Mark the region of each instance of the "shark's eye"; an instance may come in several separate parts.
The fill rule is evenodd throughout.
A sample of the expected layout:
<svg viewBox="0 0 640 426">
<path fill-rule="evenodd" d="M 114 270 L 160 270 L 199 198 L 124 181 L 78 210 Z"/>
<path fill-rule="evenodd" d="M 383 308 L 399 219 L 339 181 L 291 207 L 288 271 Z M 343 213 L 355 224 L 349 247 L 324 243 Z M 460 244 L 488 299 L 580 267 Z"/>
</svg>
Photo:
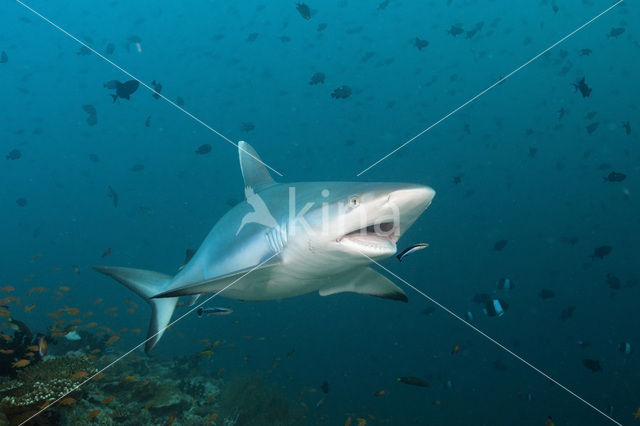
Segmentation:
<svg viewBox="0 0 640 426">
<path fill-rule="evenodd" d="M 359 206 L 360 202 L 360 200 L 358 196 L 353 196 L 349 198 L 348 203 L 349 207 L 354 208 Z"/>
</svg>

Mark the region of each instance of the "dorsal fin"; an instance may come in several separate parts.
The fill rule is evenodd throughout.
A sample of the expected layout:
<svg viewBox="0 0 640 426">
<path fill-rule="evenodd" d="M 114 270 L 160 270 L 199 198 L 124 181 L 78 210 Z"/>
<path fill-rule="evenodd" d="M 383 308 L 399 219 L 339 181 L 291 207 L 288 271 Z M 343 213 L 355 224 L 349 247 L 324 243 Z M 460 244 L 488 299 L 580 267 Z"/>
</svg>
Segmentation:
<svg viewBox="0 0 640 426">
<path fill-rule="evenodd" d="M 253 147 L 244 141 L 240 141 L 238 144 L 238 148 L 241 171 L 243 176 L 245 187 L 252 188 L 256 193 L 266 187 L 275 183 L 269 172 Z"/>
</svg>

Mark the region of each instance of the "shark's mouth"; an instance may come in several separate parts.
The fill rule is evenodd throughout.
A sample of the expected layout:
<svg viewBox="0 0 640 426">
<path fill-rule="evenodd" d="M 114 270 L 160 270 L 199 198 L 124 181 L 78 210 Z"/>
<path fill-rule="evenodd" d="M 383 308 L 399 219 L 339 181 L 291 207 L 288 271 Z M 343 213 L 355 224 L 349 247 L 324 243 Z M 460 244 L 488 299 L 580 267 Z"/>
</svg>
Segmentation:
<svg viewBox="0 0 640 426">
<path fill-rule="evenodd" d="M 396 251 L 396 243 L 398 239 L 398 229 L 396 224 L 392 222 L 382 222 L 364 227 L 348 233 L 337 239 L 336 242 L 345 246 L 361 252 L 362 254 L 370 256 L 388 256 L 393 255 Z"/>
</svg>

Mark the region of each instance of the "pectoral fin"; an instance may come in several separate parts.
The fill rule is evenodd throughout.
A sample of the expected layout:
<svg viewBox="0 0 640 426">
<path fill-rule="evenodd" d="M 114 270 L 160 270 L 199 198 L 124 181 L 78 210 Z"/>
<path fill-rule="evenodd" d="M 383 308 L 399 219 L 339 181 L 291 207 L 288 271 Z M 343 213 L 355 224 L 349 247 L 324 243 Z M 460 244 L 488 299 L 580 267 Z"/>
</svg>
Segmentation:
<svg viewBox="0 0 640 426">
<path fill-rule="evenodd" d="M 324 287 L 319 290 L 321 297 L 344 292 L 351 292 L 407 302 L 408 300 L 403 290 L 401 289 L 391 281 L 371 268 L 366 267 L 359 270 L 355 273 L 347 276 L 340 280 L 338 284 L 329 285 Z"/>
</svg>

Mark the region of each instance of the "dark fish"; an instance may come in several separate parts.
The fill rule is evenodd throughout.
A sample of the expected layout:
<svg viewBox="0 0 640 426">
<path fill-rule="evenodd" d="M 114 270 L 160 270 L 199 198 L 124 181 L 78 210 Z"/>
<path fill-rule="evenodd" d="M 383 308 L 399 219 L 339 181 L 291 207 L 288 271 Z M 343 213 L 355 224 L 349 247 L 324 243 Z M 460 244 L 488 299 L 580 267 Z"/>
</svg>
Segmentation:
<svg viewBox="0 0 640 426">
<path fill-rule="evenodd" d="M 621 282 L 619 278 L 614 275 L 610 273 L 607 273 L 606 278 L 606 282 L 608 286 L 612 289 L 617 290 L 621 288 Z"/>
<path fill-rule="evenodd" d="M 588 48 L 584 48 L 579 51 L 579 56 L 589 56 L 592 52 L 592 50 Z"/>
<path fill-rule="evenodd" d="M 414 41 L 414 46 L 419 50 L 421 50 L 429 45 L 429 41 L 421 39 L 418 37 L 416 37 Z"/>
<path fill-rule="evenodd" d="M 86 104 L 82 106 L 82 108 L 88 115 L 86 119 L 88 126 L 93 126 L 98 123 L 97 122 L 97 113 L 96 109 L 93 105 L 89 104 Z"/>
<path fill-rule="evenodd" d="M 542 289 L 538 294 L 539 297 L 544 300 L 552 298 L 555 296 L 555 292 L 549 289 Z"/>
<path fill-rule="evenodd" d="M 625 32 L 625 28 L 621 27 L 612 27 L 607 37 L 609 38 L 613 37 L 616 38 Z"/>
<path fill-rule="evenodd" d="M 558 111 L 558 120 L 560 120 L 565 116 L 568 111 L 564 107 L 560 107 L 562 108 Z"/>
<path fill-rule="evenodd" d="M 7 159 L 12 160 L 16 160 L 20 158 L 21 158 L 21 151 L 17 149 L 13 149 L 4 157 Z"/>
<path fill-rule="evenodd" d="M 495 251 L 499 251 L 503 250 L 506 246 L 508 242 L 508 240 L 500 240 L 495 243 L 493 248 Z"/>
<path fill-rule="evenodd" d="M 458 185 L 456 184 L 460 184 L 462 181 L 462 175 L 457 175 L 452 177 L 452 183 Z"/>
<path fill-rule="evenodd" d="M 407 256 L 417 251 L 427 248 L 430 245 L 426 243 L 418 243 L 411 246 L 404 250 L 396 256 L 401 263 L 403 259 Z"/>
<path fill-rule="evenodd" d="M 585 77 L 583 77 L 575 83 L 571 83 L 573 84 L 575 90 L 578 91 L 579 90 L 583 97 L 589 97 L 592 91 L 592 89 L 587 85 L 585 81 Z"/>
<path fill-rule="evenodd" d="M 144 170 L 144 165 L 139 163 L 132 165 L 131 171 L 135 172 L 139 172 Z"/>
<path fill-rule="evenodd" d="M 184 106 L 185 103 L 183 98 L 179 96 L 176 99 L 176 104 L 180 106 Z"/>
<path fill-rule="evenodd" d="M 325 80 L 325 74 L 321 72 L 317 72 L 313 74 L 309 83 L 309 85 L 323 84 Z"/>
<path fill-rule="evenodd" d="M 255 129 L 255 124 L 251 122 L 243 122 L 241 125 L 241 130 L 245 132 L 249 132 Z"/>
<path fill-rule="evenodd" d="M 473 29 L 466 31 L 466 38 L 469 39 L 473 38 L 477 32 L 478 32 L 482 29 L 484 25 L 484 21 L 480 21 L 480 22 L 476 24 L 476 25 Z"/>
<path fill-rule="evenodd" d="M 493 317 L 498 316 L 496 317 L 501 317 L 505 313 L 509 306 L 505 301 L 499 298 L 494 298 L 496 299 L 491 299 L 485 303 L 484 312 L 487 316 Z"/>
<path fill-rule="evenodd" d="M 6 52 L 4 51 L 3 50 L 0 54 L 0 63 L 7 63 L 8 61 L 8 56 Z"/>
<path fill-rule="evenodd" d="M 491 297 L 489 294 L 485 293 L 476 293 L 474 296 L 473 300 L 475 303 L 482 304 L 486 304 L 486 303 L 491 301 Z"/>
<path fill-rule="evenodd" d="M 323 393 L 327 394 L 329 391 L 329 386 L 327 381 L 323 381 L 323 382 L 320 388 L 323 392 Z"/>
<path fill-rule="evenodd" d="M 603 182 L 621 182 L 625 180 L 627 176 L 623 173 L 612 171 L 607 176 L 603 177 Z"/>
<path fill-rule="evenodd" d="M 611 253 L 613 247 L 608 245 L 604 245 L 594 249 L 593 255 L 590 257 L 593 259 L 598 258 L 602 259 L 606 256 Z"/>
<path fill-rule="evenodd" d="M 331 97 L 337 99 L 344 99 L 348 98 L 351 94 L 352 90 L 349 86 L 343 85 L 334 90 L 331 94 Z"/>
<path fill-rule="evenodd" d="M 586 129 L 589 135 L 593 134 L 597 129 L 599 125 L 599 123 L 597 122 L 593 122 L 586 126 Z"/>
<path fill-rule="evenodd" d="M 538 151 L 539 150 L 535 147 L 531 147 L 529 148 L 528 157 L 531 158 L 535 158 L 536 155 Z"/>
<path fill-rule="evenodd" d="M 113 99 L 113 103 L 119 98 L 125 99 L 129 100 L 131 95 L 138 89 L 140 83 L 136 80 L 130 80 L 124 83 L 122 83 L 116 80 L 112 80 L 104 84 L 104 87 L 108 89 L 115 89 L 116 93 L 110 95 Z"/>
<path fill-rule="evenodd" d="M 307 4 L 298 2 L 296 6 L 296 9 L 305 20 L 310 20 L 311 16 L 311 10 Z"/>
<path fill-rule="evenodd" d="M 390 0 L 385 0 L 380 3 L 379 4 L 377 8 L 378 10 L 382 10 L 386 8 L 390 2 Z"/>
<path fill-rule="evenodd" d="M 116 207 L 117 209 L 118 203 L 118 195 L 114 189 L 109 185 L 108 188 L 107 196 L 110 198 L 114 199 L 113 200 L 114 207 Z"/>
<path fill-rule="evenodd" d="M 210 144 L 202 144 L 195 152 L 196 154 L 203 155 L 209 153 L 211 150 L 212 149 Z"/>
<path fill-rule="evenodd" d="M 85 46 L 81 46 L 77 52 L 75 53 L 79 56 L 87 56 L 91 54 L 92 53 L 90 49 Z"/>
<path fill-rule="evenodd" d="M 511 290 L 515 288 L 515 286 L 510 278 L 502 278 L 498 281 L 497 285 L 497 289 L 504 290 Z"/>
<path fill-rule="evenodd" d="M 465 32 L 462 26 L 462 24 L 456 24 L 451 26 L 447 33 L 455 37 L 458 35 L 462 34 Z"/>
<path fill-rule="evenodd" d="M 397 378 L 397 381 L 403 383 L 414 386 L 423 387 L 429 387 L 429 383 L 426 381 L 420 378 L 411 376 L 405 376 Z"/>
<path fill-rule="evenodd" d="M 159 99 L 160 97 L 160 93 L 162 89 L 162 84 L 153 80 L 151 83 L 152 88 L 153 86 L 154 92 L 152 95 L 154 99 Z"/>
<path fill-rule="evenodd" d="M 631 129 L 630 122 L 628 121 L 624 122 L 623 121 L 622 125 L 625 129 L 626 135 L 630 135 L 631 133 Z"/>
<path fill-rule="evenodd" d="M 246 42 L 253 42 L 258 39 L 259 34 L 260 33 L 255 32 L 248 35 Z"/>
<path fill-rule="evenodd" d="M 99 162 L 99 158 L 98 155 L 94 154 L 90 154 L 89 157 L 90 161 L 94 162 L 95 163 Z"/>
<path fill-rule="evenodd" d="M 565 321 L 571 318 L 573 315 L 575 308 L 575 306 L 569 306 L 561 311 L 560 316 L 559 315 L 560 320 Z"/>
<path fill-rule="evenodd" d="M 422 314 L 428 316 L 435 312 L 435 307 L 431 306 L 428 307 L 422 310 Z"/>
<path fill-rule="evenodd" d="M 89 104 L 86 104 L 82 106 L 82 108 L 86 113 L 91 115 L 95 115 L 97 112 L 94 106 Z"/>
<path fill-rule="evenodd" d="M 288 36 L 284 35 L 284 36 L 279 37 L 279 40 L 284 43 L 292 41 L 290 40 L 292 39 Z"/>
<path fill-rule="evenodd" d="M 582 362 L 585 367 L 590 370 L 594 373 L 602 370 L 599 360 L 589 359 L 583 359 Z"/>
<path fill-rule="evenodd" d="M 21 197 L 16 200 L 16 204 L 21 207 L 26 207 L 28 203 L 28 202 L 25 198 Z"/>
<path fill-rule="evenodd" d="M 223 307 L 200 307 L 197 311 L 198 317 L 207 316 L 222 316 L 231 314 L 233 311 L 232 309 Z"/>
<path fill-rule="evenodd" d="M 500 371 L 507 371 L 508 369 L 507 365 L 502 361 L 500 360 L 495 360 L 492 364 L 493 368 Z"/>
<path fill-rule="evenodd" d="M 326 23 L 319 23 L 317 27 L 317 32 L 321 32 L 325 30 L 326 29 L 328 24 Z"/>
<path fill-rule="evenodd" d="M 151 117 L 150 115 L 148 116 L 147 117 L 145 121 L 145 127 L 150 127 L 150 121 Z"/>
<path fill-rule="evenodd" d="M 106 47 L 106 54 L 109 55 L 113 54 L 115 50 L 115 45 L 112 43 L 108 43 Z"/>
</svg>

